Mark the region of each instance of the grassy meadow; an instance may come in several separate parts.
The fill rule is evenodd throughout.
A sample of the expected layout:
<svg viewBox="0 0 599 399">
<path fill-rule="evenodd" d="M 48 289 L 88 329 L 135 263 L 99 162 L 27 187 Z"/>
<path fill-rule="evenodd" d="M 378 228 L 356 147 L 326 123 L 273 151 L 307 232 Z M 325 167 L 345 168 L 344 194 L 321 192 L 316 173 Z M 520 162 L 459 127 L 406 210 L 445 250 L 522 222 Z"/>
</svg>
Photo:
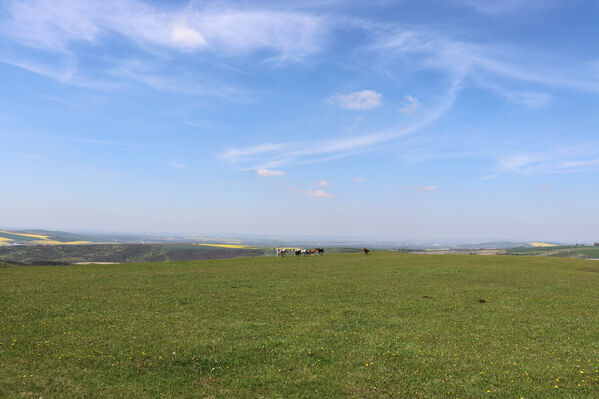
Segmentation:
<svg viewBox="0 0 599 399">
<path fill-rule="evenodd" d="M 590 258 L 599 258 L 599 246 L 552 246 L 552 247 L 512 248 L 508 249 L 506 252 L 511 255 L 541 256 L 571 257 Z"/>
<path fill-rule="evenodd" d="M 433 256 L 382 252 L 370 254 L 341 254 L 310 257 L 265 257 L 186 262 L 74 266 L 0 267 L 0 397 L 43 398 L 400 398 L 599 398 L 599 261 L 538 257 L 446 255 Z"/>
</svg>

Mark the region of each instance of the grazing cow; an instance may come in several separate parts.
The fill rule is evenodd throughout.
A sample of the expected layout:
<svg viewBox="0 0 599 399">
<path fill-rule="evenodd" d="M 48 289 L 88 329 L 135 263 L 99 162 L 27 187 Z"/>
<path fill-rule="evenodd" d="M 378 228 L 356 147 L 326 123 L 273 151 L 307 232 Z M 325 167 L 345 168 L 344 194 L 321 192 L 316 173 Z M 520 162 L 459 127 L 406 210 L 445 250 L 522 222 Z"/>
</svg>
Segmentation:
<svg viewBox="0 0 599 399">
<path fill-rule="evenodd" d="M 317 251 L 319 255 L 325 254 L 324 253 L 325 250 L 322 248 L 316 248 Z"/>
<path fill-rule="evenodd" d="M 368 255 L 370 251 L 368 248 L 364 248 L 363 250 L 365 255 Z"/>
</svg>

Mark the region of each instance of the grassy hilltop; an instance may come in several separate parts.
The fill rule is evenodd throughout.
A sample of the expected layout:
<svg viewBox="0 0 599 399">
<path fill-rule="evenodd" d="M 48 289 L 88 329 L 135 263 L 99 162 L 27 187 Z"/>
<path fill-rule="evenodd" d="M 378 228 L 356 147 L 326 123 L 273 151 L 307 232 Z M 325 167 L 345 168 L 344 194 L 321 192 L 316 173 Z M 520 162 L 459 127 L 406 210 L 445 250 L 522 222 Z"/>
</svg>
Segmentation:
<svg viewBox="0 0 599 399">
<path fill-rule="evenodd" d="M 526 257 L 447 255 L 431 256 L 391 253 L 375 253 L 371 255 L 345 254 L 316 257 L 244 258 L 211 261 L 91 266 L 0 268 L 0 397 L 63 398 L 105 397 L 272 398 L 416 398 L 599 398 L 599 294 L 599 262 L 545 257 Z"/>
</svg>

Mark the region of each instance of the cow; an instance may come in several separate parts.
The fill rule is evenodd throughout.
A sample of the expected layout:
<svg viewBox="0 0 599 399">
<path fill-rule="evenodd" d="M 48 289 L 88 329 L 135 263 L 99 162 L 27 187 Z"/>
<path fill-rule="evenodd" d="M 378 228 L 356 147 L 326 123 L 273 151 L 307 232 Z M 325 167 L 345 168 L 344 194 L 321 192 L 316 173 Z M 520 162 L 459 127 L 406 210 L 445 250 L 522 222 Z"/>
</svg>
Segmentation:
<svg viewBox="0 0 599 399">
<path fill-rule="evenodd" d="M 370 250 L 367 248 L 363 248 L 364 254 L 367 255 L 369 254 Z"/>
<path fill-rule="evenodd" d="M 285 256 L 289 253 L 295 253 L 295 249 L 283 248 L 274 248 L 276 257 L 277 256 L 283 257 Z"/>
</svg>

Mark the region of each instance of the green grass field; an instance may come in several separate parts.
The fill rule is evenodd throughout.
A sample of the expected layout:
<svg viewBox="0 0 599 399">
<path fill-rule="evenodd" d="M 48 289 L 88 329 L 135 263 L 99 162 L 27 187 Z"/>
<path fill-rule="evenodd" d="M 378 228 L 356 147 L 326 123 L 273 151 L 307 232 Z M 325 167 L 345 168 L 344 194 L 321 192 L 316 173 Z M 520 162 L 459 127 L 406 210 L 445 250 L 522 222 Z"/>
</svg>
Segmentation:
<svg viewBox="0 0 599 399">
<path fill-rule="evenodd" d="M 316 257 L 246 258 L 194 262 L 50 267 L 0 267 L 0 397 L 14 398 L 308 398 L 599 398 L 599 262 L 545 257 L 443 255 L 435 256 L 376 252 L 372 255 L 346 254 Z"/>
<path fill-rule="evenodd" d="M 511 255 L 543 256 L 570 257 L 593 258 L 599 258 L 599 246 L 555 246 L 553 247 L 527 247 L 509 248 L 506 252 Z"/>
</svg>

